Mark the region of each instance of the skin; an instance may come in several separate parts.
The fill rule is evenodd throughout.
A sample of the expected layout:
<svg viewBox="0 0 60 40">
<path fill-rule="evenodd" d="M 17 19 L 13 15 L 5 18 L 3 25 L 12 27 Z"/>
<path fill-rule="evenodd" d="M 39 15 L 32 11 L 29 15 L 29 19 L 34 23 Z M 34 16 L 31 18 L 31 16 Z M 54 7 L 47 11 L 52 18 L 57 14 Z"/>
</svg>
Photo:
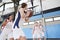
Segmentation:
<svg viewBox="0 0 60 40">
<path fill-rule="evenodd" d="M 10 17 L 9 15 L 9 20 L 12 21 L 13 19 L 13 15 L 11 15 Z"/>
<path fill-rule="evenodd" d="M 9 40 L 14 40 L 14 38 L 10 38 Z"/>
</svg>

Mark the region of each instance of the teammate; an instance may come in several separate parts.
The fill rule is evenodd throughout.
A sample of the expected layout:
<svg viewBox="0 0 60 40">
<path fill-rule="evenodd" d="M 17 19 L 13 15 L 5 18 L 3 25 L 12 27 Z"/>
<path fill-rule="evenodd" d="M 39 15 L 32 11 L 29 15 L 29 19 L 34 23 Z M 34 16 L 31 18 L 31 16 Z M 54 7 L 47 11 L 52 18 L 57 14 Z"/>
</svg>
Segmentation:
<svg viewBox="0 0 60 40">
<path fill-rule="evenodd" d="M 0 40 L 6 40 L 7 37 L 9 37 L 9 40 L 13 38 L 10 34 L 12 32 L 12 24 L 14 23 L 12 21 L 13 20 L 13 16 L 12 15 L 11 16 L 9 16 L 9 20 L 8 20 L 8 23 L 7 23 L 0 36 Z M 7 35 L 10 35 L 10 36 Z M 11 37 L 10 36 L 11 36 Z"/>
<path fill-rule="evenodd" d="M 13 27 L 13 35 L 14 39 L 21 40 L 26 40 L 25 34 L 24 33 L 22 29 L 23 26 L 22 26 L 25 21 L 26 15 L 24 12 L 27 8 L 27 4 L 26 3 L 22 3 L 20 8 L 19 8 L 15 17 L 15 19 Z"/>
<path fill-rule="evenodd" d="M 41 38 L 45 38 L 43 39 L 46 40 L 45 35 L 44 34 L 45 30 L 42 24 L 42 22 L 39 22 L 39 26 L 41 31 Z"/>
<path fill-rule="evenodd" d="M 40 36 L 44 37 L 44 30 L 43 26 L 41 22 L 39 22 L 39 25 L 41 32 L 42 35 Z"/>
<path fill-rule="evenodd" d="M 40 26 L 38 22 L 35 22 L 34 24 L 33 35 L 33 40 L 36 40 L 34 39 L 38 38 L 38 40 L 41 40 L 42 35 L 42 31 L 41 24 Z"/>
<path fill-rule="evenodd" d="M 27 4 L 26 3 L 22 3 L 20 8 L 18 8 L 17 15 L 16 13 L 15 20 L 13 26 L 13 33 L 14 39 L 21 40 L 26 40 L 25 34 L 24 33 L 22 29 L 23 25 L 24 22 L 28 22 L 29 18 L 33 15 L 30 14 L 33 12 L 29 11 L 28 10 L 25 14 L 25 10 L 27 10 Z"/>
</svg>

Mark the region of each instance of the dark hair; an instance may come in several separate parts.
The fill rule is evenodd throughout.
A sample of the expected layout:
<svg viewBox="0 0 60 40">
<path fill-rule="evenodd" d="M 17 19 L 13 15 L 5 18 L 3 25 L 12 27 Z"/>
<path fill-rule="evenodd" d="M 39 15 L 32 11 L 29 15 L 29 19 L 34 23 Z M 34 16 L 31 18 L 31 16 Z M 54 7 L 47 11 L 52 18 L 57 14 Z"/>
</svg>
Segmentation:
<svg viewBox="0 0 60 40">
<path fill-rule="evenodd" d="M 9 16 L 8 18 L 5 18 L 9 20 Z"/>
<path fill-rule="evenodd" d="M 23 8 L 24 8 L 28 5 L 26 3 L 22 3 L 21 6 Z"/>
</svg>

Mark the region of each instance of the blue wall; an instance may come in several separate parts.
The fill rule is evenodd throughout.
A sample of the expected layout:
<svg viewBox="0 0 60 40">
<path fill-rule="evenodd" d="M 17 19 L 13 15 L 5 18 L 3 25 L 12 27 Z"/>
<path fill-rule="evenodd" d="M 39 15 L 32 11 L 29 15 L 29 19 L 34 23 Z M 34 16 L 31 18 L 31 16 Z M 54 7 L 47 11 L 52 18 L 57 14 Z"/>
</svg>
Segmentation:
<svg viewBox="0 0 60 40">
<path fill-rule="evenodd" d="M 51 12 L 43 15 L 45 19 L 46 18 L 52 16 L 60 15 L 60 11 L 54 11 L 56 12 Z M 30 18 L 30 20 L 34 20 L 42 18 L 42 15 L 36 15 L 38 16 L 34 16 Z"/>
<path fill-rule="evenodd" d="M 60 38 L 60 24 L 54 24 L 52 25 L 46 25 L 46 31 L 47 29 L 46 33 L 46 37 L 49 38 Z"/>
<path fill-rule="evenodd" d="M 48 38 L 60 38 L 60 24 L 54 24 L 52 25 L 46 25 L 45 29 L 46 29 L 45 37 L 46 36 Z M 32 38 L 32 30 L 34 29 L 28 28 L 24 28 L 23 30 L 27 38 Z"/>
<path fill-rule="evenodd" d="M 52 12 L 45 14 L 44 15 L 45 19 L 47 17 L 53 16 L 60 15 L 60 11 L 54 11 L 56 12 Z"/>
<path fill-rule="evenodd" d="M 45 34 L 46 37 L 49 38 L 60 38 L 60 31 L 59 33 L 60 29 L 60 24 L 55 24 L 51 25 L 46 25 L 45 29 L 47 30 Z M 30 28 L 24 28 L 23 30 L 27 38 L 32 38 L 32 29 Z M 54 11 L 56 12 L 52 12 L 50 13 L 44 14 L 44 18 L 52 16 L 60 15 L 60 11 Z M 42 18 L 42 16 L 40 15 L 32 17 L 31 16 L 30 20 L 33 20 Z"/>
</svg>

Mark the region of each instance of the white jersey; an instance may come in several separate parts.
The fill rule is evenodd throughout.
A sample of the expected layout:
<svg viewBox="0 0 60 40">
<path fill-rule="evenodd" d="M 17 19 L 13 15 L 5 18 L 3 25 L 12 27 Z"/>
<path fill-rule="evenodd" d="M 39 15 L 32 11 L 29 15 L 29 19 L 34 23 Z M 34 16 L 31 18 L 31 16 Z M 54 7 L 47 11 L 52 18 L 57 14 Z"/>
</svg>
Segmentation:
<svg viewBox="0 0 60 40">
<path fill-rule="evenodd" d="M 34 32 L 39 33 L 40 31 L 40 27 L 36 27 L 35 25 L 34 30 Z"/>
<path fill-rule="evenodd" d="M 14 25 L 13 26 L 14 28 L 13 28 L 13 37 L 14 37 L 14 39 L 18 39 L 20 36 L 25 36 L 24 32 L 22 31 L 22 28 L 23 26 L 22 25 L 23 25 L 24 21 L 23 19 L 19 18 L 19 16 L 21 16 L 18 12 L 15 17 L 16 17 L 14 22 Z M 17 19 L 21 19 L 17 21 Z M 17 26 L 19 26 L 17 27 Z M 18 14 L 19 14 L 19 15 Z M 18 22 L 18 23 L 17 22 Z M 17 23 L 17 24 L 16 23 Z M 15 26 L 14 26 L 15 25 Z M 18 28 L 19 27 L 19 28 Z"/>
<path fill-rule="evenodd" d="M 42 26 L 38 27 L 39 26 L 36 27 L 35 25 L 34 30 L 33 38 L 42 38 L 44 35 L 42 30 Z"/>
<path fill-rule="evenodd" d="M 8 38 L 9 32 L 10 34 L 12 30 L 12 26 L 13 22 L 8 22 L 2 32 L 0 36 L 0 40 L 6 40 L 7 36 Z"/>
<path fill-rule="evenodd" d="M 10 29 L 12 29 L 12 26 L 13 22 L 9 22 L 7 23 L 5 28 Z"/>
<path fill-rule="evenodd" d="M 9 38 L 13 38 L 13 28 L 12 30 L 13 27 L 12 26 L 13 22 L 11 21 L 12 22 L 8 22 L 6 26 L 6 28 L 10 30 L 8 34 L 8 39 L 9 40 Z"/>
</svg>

